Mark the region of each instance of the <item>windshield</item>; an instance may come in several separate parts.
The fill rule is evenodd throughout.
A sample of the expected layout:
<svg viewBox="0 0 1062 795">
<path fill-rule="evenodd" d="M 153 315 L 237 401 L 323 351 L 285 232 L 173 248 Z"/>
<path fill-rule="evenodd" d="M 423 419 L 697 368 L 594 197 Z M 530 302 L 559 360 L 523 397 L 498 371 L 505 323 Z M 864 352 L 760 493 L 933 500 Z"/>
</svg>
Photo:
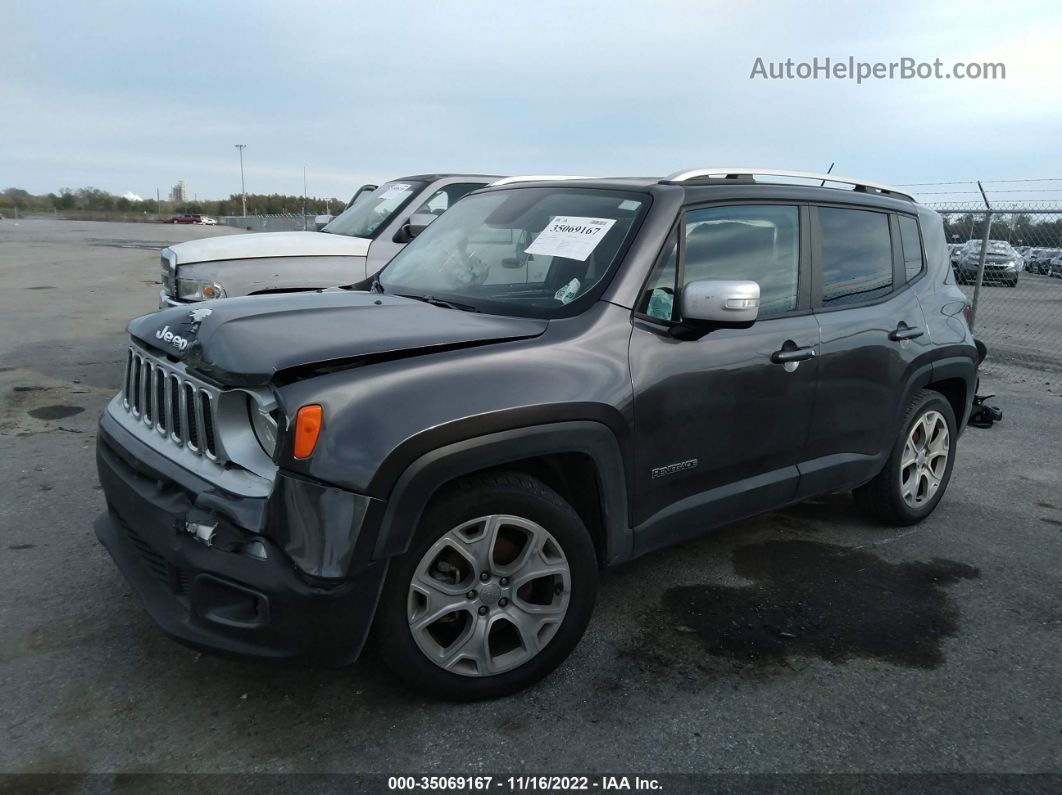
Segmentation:
<svg viewBox="0 0 1062 795">
<path fill-rule="evenodd" d="M 601 285 L 640 221 L 650 199 L 644 194 L 552 187 L 512 189 L 468 196 L 457 203 L 416 238 L 380 273 L 379 283 L 386 292 L 423 298 L 428 297 L 487 312 L 538 317 L 559 317 L 580 311 L 570 306 Z"/>
<path fill-rule="evenodd" d="M 354 203 L 324 227 L 321 231 L 329 233 L 364 238 L 372 238 L 393 219 L 404 206 L 424 187 L 426 183 L 414 181 L 387 182 L 371 193 L 357 198 Z"/>
</svg>

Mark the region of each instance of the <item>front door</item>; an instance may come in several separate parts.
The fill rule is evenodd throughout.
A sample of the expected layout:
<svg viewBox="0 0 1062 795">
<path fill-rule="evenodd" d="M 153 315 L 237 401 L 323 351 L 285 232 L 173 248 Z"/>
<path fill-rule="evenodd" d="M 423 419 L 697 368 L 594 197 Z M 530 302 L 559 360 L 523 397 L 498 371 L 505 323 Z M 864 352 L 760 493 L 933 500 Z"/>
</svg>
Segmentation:
<svg viewBox="0 0 1062 795">
<path fill-rule="evenodd" d="M 819 328 L 809 307 L 808 252 L 801 230 L 807 212 L 797 204 L 718 205 L 689 211 L 675 237 L 682 236 L 682 254 L 676 246 L 660 265 L 644 295 L 629 347 L 634 393 L 635 461 L 635 543 L 637 552 L 667 544 L 727 522 L 784 504 L 794 498 L 817 388 Z M 671 285 L 709 278 L 757 280 L 761 288 L 760 317 L 750 329 L 715 329 L 697 340 L 677 340 L 666 332 L 666 322 L 680 320 L 670 298 L 677 293 Z M 780 352 L 802 351 L 798 361 L 778 361 Z"/>
</svg>

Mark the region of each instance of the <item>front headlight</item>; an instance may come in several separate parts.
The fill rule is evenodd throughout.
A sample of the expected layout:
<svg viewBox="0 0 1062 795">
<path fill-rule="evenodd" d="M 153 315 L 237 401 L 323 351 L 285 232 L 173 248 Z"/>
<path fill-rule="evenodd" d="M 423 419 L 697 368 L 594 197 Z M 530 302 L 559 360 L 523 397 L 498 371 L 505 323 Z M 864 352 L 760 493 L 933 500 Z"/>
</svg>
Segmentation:
<svg viewBox="0 0 1062 795">
<path fill-rule="evenodd" d="M 1008 270 L 1013 270 L 1017 267 L 1015 262 L 1013 261 L 1009 261 L 1004 264 L 1004 268 Z"/>
<path fill-rule="evenodd" d="M 255 437 L 267 455 L 272 458 L 276 448 L 278 429 L 278 423 L 274 412 L 264 410 L 255 399 L 248 397 L 248 411 Z"/>
<path fill-rule="evenodd" d="M 226 297 L 225 288 L 219 283 L 186 279 L 178 279 L 177 283 L 178 299 L 198 301 L 218 299 Z"/>
<path fill-rule="evenodd" d="M 176 271 L 176 257 L 169 248 L 164 248 L 161 253 L 161 281 L 166 290 L 172 294 L 174 289 L 174 282 Z"/>
</svg>

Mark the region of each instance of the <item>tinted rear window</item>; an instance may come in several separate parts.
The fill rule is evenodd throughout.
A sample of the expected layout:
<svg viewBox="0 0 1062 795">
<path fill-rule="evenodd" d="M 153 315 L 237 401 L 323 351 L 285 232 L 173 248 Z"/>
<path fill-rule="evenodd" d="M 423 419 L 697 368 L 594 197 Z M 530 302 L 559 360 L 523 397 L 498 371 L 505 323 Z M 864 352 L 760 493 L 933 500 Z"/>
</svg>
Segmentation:
<svg viewBox="0 0 1062 795">
<path fill-rule="evenodd" d="M 833 306 L 870 301 L 886 295 L 892 290 L 892 260 L 891 239 L 887 214 L 873 211 L 822 207 L 818 209 L 821 233 L 823 306 Z"/>
</svg>

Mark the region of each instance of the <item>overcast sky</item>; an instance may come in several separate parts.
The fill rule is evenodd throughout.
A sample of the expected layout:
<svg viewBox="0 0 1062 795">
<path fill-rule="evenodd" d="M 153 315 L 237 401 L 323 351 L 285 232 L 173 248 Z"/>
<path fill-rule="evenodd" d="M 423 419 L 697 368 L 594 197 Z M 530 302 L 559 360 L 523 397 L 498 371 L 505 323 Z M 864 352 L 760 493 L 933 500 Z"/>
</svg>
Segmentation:
<svg viewBox="0 0 1062 795">
<path fill-rule="evenodd" d="M 348 197 L 359 183 L 433 171 L 658 175 L 696 165 L 757 165 L 820 171 L 836 160 L 835 173 L 897 184 L 954 180 L 1062 177 L 1062 3 L 808 2 L 499 2 L 196 2 L 52 2 L 6 4 L 0 19 L 0 187 L 19 186 L 36 193 L 91 185 L 113 192 L 153 196 L 181 179 L 201 198 L 219 198 L 240 190 L 236 143 L 245 143 L 247 192 L 301 193 L 305 165 L 311 194 Z M 807 61 L 813 57 L 873 61 L 992 61 L 1006 64 L 1006 80 L 770 81 L 749 78 L 755 59 Z M 1046 183 L 1043 198 L 1062 199 L 1062 182 Z"/>
</svg>

